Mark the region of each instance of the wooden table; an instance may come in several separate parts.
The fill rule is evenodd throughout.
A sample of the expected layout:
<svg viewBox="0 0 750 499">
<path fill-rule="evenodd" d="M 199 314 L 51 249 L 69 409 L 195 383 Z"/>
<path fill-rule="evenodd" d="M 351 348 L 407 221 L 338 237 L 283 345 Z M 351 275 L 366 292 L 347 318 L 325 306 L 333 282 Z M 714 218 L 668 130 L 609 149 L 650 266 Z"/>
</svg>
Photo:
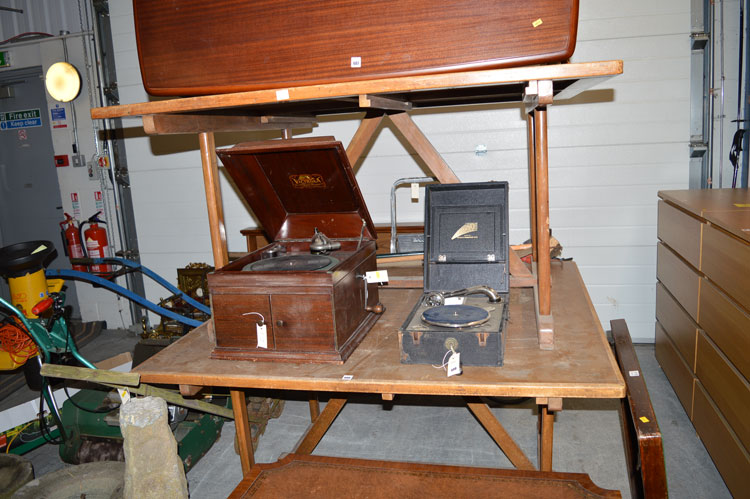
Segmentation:
<svg viewBox="0 0 750 499">
<path fill-rule="evenodd" d="M 539 463 L 541 471 L 551 471 L 554 412 L 562 409 L 563 398 L 623 398 L 626 390 L 624 382 L 576 266 L 573 262 L 553 262 L 552 269 L 553 311 L 556 317 L 556 349 L 542 351 L 537 347 L 533 291 L 529 288 L 513 288 L 510 294 L 510 320 L 507 326 L 505 362 L 501 368 L 465 366 L 462 376 L 447 378 L 444 371 L 429 366 L 400 364 L 399 358 L 398 330 L 422 290 L 382 289 L 380 297 L 387 310 L 344 365 L 331 365 L 215 360 L 208 357 L 214 346 L 210 338 L 210 323 L 204 324 L 136 368 L 142 382 L 186 385 L 231 387 L 234 393 L 243 388 L 298 390 L 336 393 L 318 415 L 317 399 L 311 400 L 311 417 L 313 422 L 295 452 L 299 454 L 311 453 L 346 402 L 346 393 L 375 393 L 390 401 L 398 394 L 443 395 L 466 397 L 467 405 L 517 468 L 534 469 L 530 461 L 485 405 L 476 396 L 535 397 L 540 409 Z M 237 431 L 240 438 L 243 473 L 248 473 L 253 464 L 252 447 L 245 405 L 234 400 Z M 342 379 L 346 375 L 352 376 L 351 380 Z"/>
<path fill-rule="evenodd" d="M 550 285 L 548 156 L 547 133 L 547 107 L 556 99 L 568 99 L 623 71 L 622 60 L 585 63 L 557 64 L 380 79 L 163 100 L 91 109 L 92 119 L 105 119 L 142 116 L 147 134 L 199 134 L 215 269 L 228 264 L 228 257 L 214 136 L 214 132 L 281 129 L 285 138 L 291 137 L 293 128 L 311 128 L 319 115 L 367 111 L 346 151 L 352 166 L 358 162 L 372 141 L 384 118 L 389 119 L 441 183 L 459 183 L 458 178 L 410 117 L 409 111 L 413 109 L 488 103 L 522 102 L 527 114 L 532 255 L 535 277 L 538 343 L 540 348 L 551 349 L 555 347 Z"/>
</svg>

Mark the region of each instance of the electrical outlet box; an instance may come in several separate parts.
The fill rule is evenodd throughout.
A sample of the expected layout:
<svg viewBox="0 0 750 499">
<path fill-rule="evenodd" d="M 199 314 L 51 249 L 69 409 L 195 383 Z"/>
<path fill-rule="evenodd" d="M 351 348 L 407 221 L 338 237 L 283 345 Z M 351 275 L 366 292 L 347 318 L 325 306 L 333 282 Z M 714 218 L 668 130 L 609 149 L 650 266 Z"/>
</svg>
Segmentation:
<svg viewBox="0 0 750 499">
<path fill-rule="evenodd" d="M 76 154 L 72 156 L 72 163 L 73 167 L 81 167 L 86 166 L 86 163 L 85 156 L 81 154 Z"/>
</svg>

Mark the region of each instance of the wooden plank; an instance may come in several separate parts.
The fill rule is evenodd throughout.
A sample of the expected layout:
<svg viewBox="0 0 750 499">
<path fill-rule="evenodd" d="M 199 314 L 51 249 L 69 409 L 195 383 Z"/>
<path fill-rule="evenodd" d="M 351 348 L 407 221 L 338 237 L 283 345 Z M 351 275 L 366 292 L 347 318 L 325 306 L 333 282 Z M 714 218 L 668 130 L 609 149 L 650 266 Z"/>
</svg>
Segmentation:
<svg viewBox="0 0 750 499">
<path fill-rule="evenodd" d="M 530 227 L 532 251 L 532 261 L 536 262 L 538 258 L 537 252 L 538 244 L 536 240 L 537 236 L 536 184 L 536 165 L 535 142 L 535 126 L 533 113 L 527 113 L 527 144 L 529 195 L 530 219 Z"/>
<path fill-rule="evenodd" d="M 287 120 L 282 117 L 272 117 L 229 115 L 169 114 L 161 114 L 159 115 L 144 115 L 142 119 L 145 132 L 150 135 L 179 134 L 191 134 L 205 132 L 226 132 L 260 130 L 275 130 L 289 128 L 314 128 L 317 124 L 315 118 L 306 118 L 302 122 L 291 117 Z"/>
<path fill-rule="evenodd" d="M 492 396 L 529 396 L 589 398 L 619 398 L 625 395 L 625 386 L 613 355 L 574 262 L 555 262 L 552 268 L 553 288 L 553 313 L 555 317 L 555 354 L 538 349 L 535 315 L 532 308 L 525 305 L 533 302 L 533 290 L 526 288 L 510 289 L 508 304 L 512 320 L 507 323 L 505 361 L 502 368 L 466 366 L 462 376 L 449 378 L 429 365 L 406 365 L 399 362 L 398 329 L 423 293 L 422 289 L 392 290 L 383 285 L 379 292 L 385 311 L 344 365 L 301 364 L 293 366 L 271 362 L 232 362 L 210 359 L 213 344 L 209 342 L 206 323 L 134 368 L 144 381 L 155 383 L 180 383 L 216 386 L 323 391 L 349 393 Z M 347 373 L 353 376 L 351 380 L 341 380 Z"/>
<path fill-rule="evenodd" d="M 41 375 L 47 377 L 86 381 L 97 383 L 108 383 L 131 387 L 137 387 L 140 383 L 140 374 L 131 372 L 129 373 L 124 373 L 99 369 L 92 369 L 84 367 L 80 367 L 50 364 L 44 363 L 41 367 L 40 371 Z"/>
<path fill-rule="evenodd" d="M 347 398 L 330 398 L 324 409 L 320 415 L 311 425 L 294 451 L 299 454 L 311 454 L 339 413 L 347 402 Z"/>
<path fill-rule="evenodd" d="M 411 118 L 409 114 L 404 112 L 389 115 L 390 119 L 426 164 L 433 175 L 437 178 L 439 182 L 444 184 L 451 183 L 460 183 L 459 179 Z"/>
<path fill-rule="evenodd" d="M 225 266 L 229 261 L 227 249 L 226 229 L 224 223 L 223 208 L 218 171 L 214 134 L 210 132 L 199 133 L 199 139 L 208 213 L 214 263 L 214 268 L 219 269 Z"/>
<path fill-rule="evenodd" d="M 380 114 L 373 116 L 365 116 L 347 147 L 346 151 L 349 162 L 352 167 L 356 165 L 364 152 L 370 144 L 382 121 L 384 115 Z"/>
<path fill-rule="evenodd" d="M 390 98 L 377 95 L 359 95 L 359 106 L 363 108 L 371 108 L 387 110 L 396 110 L 407 111 L 412 109 L 412 105 L 410 102 L 398 99 Z"/>
<path fill-rule="evenodd" d="M 90 115 L 94 119 L 103 119 L 151 114 L 182 112 L 237 107 L 284 102 L 292 102 L 313 99 L 337 98 L 367 94 L 389 93 L 446 88 L 479 87 L 488 85 L 513 84 L 535 80 L 576 80 L 584 78 L 600 77 L 600 81 L 622 73 L 622 60 L 533 66 L 513 68 L 391 78 L 321 85 L 314 85 L 288 88 L 282 95 L 275 89 L 196 97 L 172 99 L 98 108 L 93 108 Z M 522 99 L 520 95 L 514 100 Z"/>
<path fill-rule="evenodd" d="M 627 462 L 631 481 L 631 488 L 634 497 L 667 497 L 668 492 L 662 441 L 662 437 L 650 399 L 644 377 L 633 346 L 625 320 L 614 320 L 610 323 L 617 360 L 628 388 L 627 396 L 622 402 L 621 415 Z"/>
<path fill-rule="evenodd" d="M 247 405 L 244 391 L 235 389 L 230 391 L 235 421 L 236 437 L 241 461 L 241 465 L 243 476 L 247 476 L 255 463 L 254 458 L 250 424 L 248 420 Z"/>
<path fill-rule="evenodd" d="M 204 387 L 202 386 L 184 384 L 180 384 L 179 387 L 180 394 L 186 397 L 193 397 L 199 393 Z"/>
<path fill-rule="evenodd" d="M 466 401 L 468 407 L 477 418 L 482 425 L 516 468 L 527 470 L 535 470 L 534 466 L 528 458 L 492 413 L 487 405 L 472 399 L 467 398 Z"/>
</svg>

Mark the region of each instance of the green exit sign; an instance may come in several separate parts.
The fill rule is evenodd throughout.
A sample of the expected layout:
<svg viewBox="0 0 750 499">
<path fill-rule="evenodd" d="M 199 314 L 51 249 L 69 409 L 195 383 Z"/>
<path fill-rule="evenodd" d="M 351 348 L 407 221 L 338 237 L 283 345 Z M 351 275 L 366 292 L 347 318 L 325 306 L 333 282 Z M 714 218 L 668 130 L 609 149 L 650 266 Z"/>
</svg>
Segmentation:
<svg viewBox="0 0 750 499">
<path fill-rule="evenodd" d="M 10 62 L 10 56 L 9 52 L 4 51 L 0 51 L 0 67 L 8 67 L 11 65 Z"/>
</svg>

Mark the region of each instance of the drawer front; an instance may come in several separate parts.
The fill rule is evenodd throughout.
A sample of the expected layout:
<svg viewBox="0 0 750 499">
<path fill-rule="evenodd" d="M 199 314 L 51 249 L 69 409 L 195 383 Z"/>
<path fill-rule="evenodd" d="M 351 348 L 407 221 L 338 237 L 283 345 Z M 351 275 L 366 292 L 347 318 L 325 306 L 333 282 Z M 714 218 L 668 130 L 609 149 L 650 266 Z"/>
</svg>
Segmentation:
<svg viewBox="0 0 750 499">
<path fill-rule="evenodd" d="M 695 362 L 696 339 L 698 332 L 698 326 L 661 283 L 657 283 L 656 290 L 656 317 L 660 324 L 673 342 L 681 355 L 691 369 L 694 370 Z"/>
<path fill-rule="evenodd" d="M 746 451 L 729 428 L 706 392 L 700 382 L 696 382 L 694 415 L 693 422 L 695 428 L 730 491 L 734 497 L 746 497 L 748 480 L 750 473 L 750 457 Z"/>
<path fill-rule="evenodd" d="M 266 324 L 267 349 L 271 350 L 275 348 L 273 340 L 273 326 L 270 322 L 270 307 L 268 295 L 226 294 L 213 293 L 212 298 L 213 319 L 215 329 L 217 346 L 225 348 L 258 349 L 258 332 L 257 325 L 258 321 L 264 320 Z"/>
<path fill-rule="evenodd" d="M 746 413 L 750 405 L 750 384 L 738 373 L 705 335 L 701 333 L 698 338 L 696 374 L 705 389 L 745 447 L 750 446 L 750 419 Z"/>
<path fill-rule="evenodd" d="M 663 201 L 658 201 L 658 223 L 657 234 L 660 240 L 669 246 L 695 268 L 700 270 L 700 246 L 702 223 L 697 219 Z"/>
<path fill-rule="evenodd" d="M 705 332 L 728 358 L 746 379 L 750 379 L 750 327 L 750 315 L 741 309 L 728 297 L 705 279 L 701 284 L 700 305 L 700 325 Z"/>
<path fill-rule="evenodd" d="M 693 392 L 694 378 L 690 369 L 685 363 L 668 337 L 659 323 L 657 322 L 655 328 L 655 354 L 656 358 L 670 382 L 678 398 L 684 407 L 688 417 L 692 418 Z"/>
<path fill-rule="evenodd" d="M 707 226 L 704 231 L 702 264 L 704 274 L 722 289 L 746 310 L 750 310 L 750 245 L 724 233 L 713 227 Z"/>
<path fill-rule="evenodd" d="M 667 289 L 694 321 L 698 322 L 698 303 L 700 283 L 701 278 L 697 272 L 683 261 L 678 256 L 662 243 L 657 243 L 657 277 Z"/>
</svg>

